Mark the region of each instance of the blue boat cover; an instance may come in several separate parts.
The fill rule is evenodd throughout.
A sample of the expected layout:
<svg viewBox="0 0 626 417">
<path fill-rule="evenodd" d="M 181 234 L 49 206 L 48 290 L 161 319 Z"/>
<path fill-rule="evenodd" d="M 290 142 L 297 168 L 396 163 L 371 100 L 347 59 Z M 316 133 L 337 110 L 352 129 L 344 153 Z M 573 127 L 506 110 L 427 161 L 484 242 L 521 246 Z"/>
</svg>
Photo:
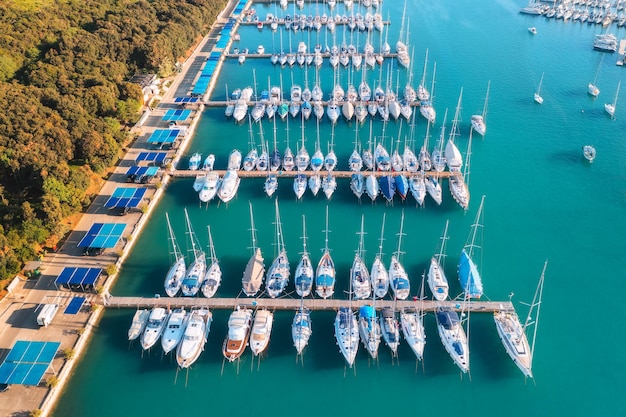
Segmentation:
<svg viewBox="0 0 626 417">
<path fill-rule="evenodd" d="M 448 309 L 442 309 L 436 313 L 437 322 L 441 325 L 448 330 L 452 329 L 459 321 L 458 315 L 455 311 Z"/>
<path fill-rule="evenodd" d="M 477 298 L 481 298 L 483 291 L 482 280 L 475 264 L 463 248 L 460 259 L 459 268 L 459 279 L 461 286 L 464 290 L 466 297 Z"/>
<path fill-rule="evenodd" d="M 361 317 L 363 317 L 369 319 L 375 318 L 376 314 L 375 310 L 372 306 L 368 305 L 363 305 L 365 306 L 360 307 L 359 313 Z"/>
<path fill-rule="evenodd" d="M 325 274 L 316 277 L 316 285 L 319 286 L 330 286 L 334 285 L 335 279 L 335 278 L 329 275 Z"/>
<path fill-rule="evenodd" d="M 396 290 L 403 289 L 408 289 L 410 288 L 409 281 L 404 279 L 395 279 L 393 285 L 394 283 L 394 288 L 396 288 Z"/>
<path fill-rule="evenodd" d="M 381 177 L 379 181 L 380 185 L 380 189 L 382 193 L 387 201 L 391 201 L 393 198 L 396 189 L 396 185 L 394 180 L 390 175 L 386 175 Z"/>
</svg>

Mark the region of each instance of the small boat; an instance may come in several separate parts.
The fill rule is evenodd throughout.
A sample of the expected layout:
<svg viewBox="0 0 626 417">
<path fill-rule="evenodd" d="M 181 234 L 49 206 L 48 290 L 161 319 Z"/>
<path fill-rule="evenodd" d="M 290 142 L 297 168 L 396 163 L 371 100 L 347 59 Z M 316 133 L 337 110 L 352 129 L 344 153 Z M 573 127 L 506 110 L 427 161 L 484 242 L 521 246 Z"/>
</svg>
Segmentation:
<svg viewBox="0 0 626 417">
<path fill-rule="evenodd" d="M 379 253 L 377 254 L 370 270 L 370 274 L 372 289 L 374 294 L 374 298 L 382 299 L 387 295 L 389 288 L 389 278 L 388 273 L 382 261 L 382 254 L 384 235 L 385 214 L 384 213 L 381 228 L 381 236 L 379 239 Z"/>
<path fill-rule="evenodd" d="M 584 156 L 589 162 L 593 162 L 596 156 L 596 149 L 591 145 L 585 145 L 582 147 Z"/>
<path fill-rule="evenodd" d="M 325 175 L 322 179 L 322 189 L 327 199 L 330 200 L 336 189 L 337 185 L 336 180 L 334 175 L 329 171 L 327 175 Z"/>
<path fill-rule="evenodd" d="M 219 188 L 217 193 L 219 198 L 225 203 L 227 203 L 233 199 L 236 194 L 241 180 L 237 173 L 237 171 L 229 169 L 224 176 L 222 180 Z"/>
<path fill-rule="evenodd" d="M 365 178 L 363 174 L 359 173 L 351 174 L 350 187 L 356 197 L 360 199 L 362 195 L 365 190 Z"/>
<path fill-rule="evenodd" d="M 330 254 L 330 251 L 328 247 L 328 205 L 326 208 L 325 246 L 323 254 L 317 266 L 315 279 L 316 293 L 318 296 L 324 299 L 331 297 L 334 293 L 335 278 L 336 274 L 334 263 Z"/>
<path fill-rule="evenodd" d="M 377 317 L 375 308 L 369 305 L 365 305 L 359 308 L 359 317 L 358 321 L 360 338 L 369 354 L 373 359 L 377 358 L 381 337 L 382 336 L 379 322 Z"/>
<path fill-rule="evenodd" d="M 428 285 L 435 300 L 439 301 L 443 301 L 447 299 L 449 291 L 449 285 L 444 271 L 445 245 L 447 238 L 448 220 L 447 222 L 439 245 L 439 252 L 434 255 L 431 260 L 428 272 Z"/>
<path fill-rule="evenodd" d="M 370 297 L 371 293 L 371 285 L 369 272 L 363 258 L 364 254 L 363 238 L 365 233 L 364 230 L 364 218 L 362 214 L 361 225 L 361 229 L 359 233 L 360 237 L 359 245 L 354 258 L 352 266 L 350 270 L 351 287 L 353 295 L 355 299 L 366 299 Z"/>
<path fill-rule="evenodd" d="M 380 192 L 380 189 L 378 181 L 375 175 L 371 174 L 366 177 L 365 182 L 365 190 L 368 195 L 372 201 L 373 202 L 377 197 Z"/>
<path fill-rule="evenodd" d="M 355 313 L 350 307 L 341 307 L 337 313 L 334 324 L 335 330 L 335 335 L 340 351 L 344 357 L 349 367 L 352 367 L 354 363 L 358 349 L 359 337 L 359 328 Z"/>
<path fill-rule="evenodd" d="M 292 324 L 292 339 L 297 352 L 300 355 L 308 344 L 312 331 L 310 312 L 309 310 L 301 306 L 296 312 Z"/>
<path fill-rule="evenodd" d="M 621 79 L 618 83 L 618 84 L 615 96 L 613 103 L 607 103 L 604 105 L 605 111 L 612 117 L 610 118 L 614 118 L 614 116 L 617 100 L 619 93 L 621 83 Z"/>
<path fill-rule="evenodd" d="M 484 196 L 483 196 L 468 238 L 468 240 L 461 253 L 459 264 L 458 272 L 460 284 L 466 298 L 480 298 L 483 293 L 483 285 L 481 275 L 473 258 L 479 259 L 483 257 L 475 252 L 481 249 L 480 241 L 482 237 L 482 232 L 483 228 L 482 221 L 482 214 L 484 202 Z"/>
<path fill-rule="evenodd" d="M 216 172 L 212 171 L 207 173 L 205 177 L 201 188 L 198 195 L 201 202 L 208 202 L 213 199 L 216 195 L 219 188 L 220 182 L 219 176 Z"/>
<path fill-rule="evenodd" d="M 200 249 L 200 245 L 191 225 L 187 210 L 184 209 L 187 227 L 187 231 L 191 245 L 191 249 L 193 260 L 188 267 L 181 285 L 182 294 L 185 296 L 195 296 L 200 288 L 201 281 L 204 277 L 206 270 L 206 257 L 204 251 Z"/>
<path fill-rule="evenodd" d="M 213 154 L 209 154 L 205 159 L 203 163 L 202 170 L 207 171 L 212 171 L 213 169 L 214 164 L 215 160 L 215 155 Z"/>
<path fill-rule="evenodd" d="M 241 167 L 242 160 L 242 156 L 241 152 L 237 149 L 233 149 L 235 150 L 232 150 L 229 156 L 227 168 L 229 170 L 233 170 L 238 171 Z"/>
<path fill-rule="evenodd" d="M 137 339 L 143 332 L 146 326 L 150 314 L 150 310 L 144 309 L 138 309 L 135 313 L 128 331 L 128 340 L 131 341 Z"/>
<path fill-rule="evenodd" d="M 305 192 L 307 187 L 307 178 L 305 174 L 297 174 L 294 178 L 293 188 L 297 199 L 301 199 Z"/>
<path fill-rule="evenodd" d="M 276 238 L 277 252 L 278 254 L 272 263 L 268 271 L 266 279 L 266 289 L 270 298 L 277 298 L 285 289 L 289 283 L 290 269 L 283 238 L 282 225 L 280 221 L 280 216 L 277 198 L 275 201 L 275 212 Z"/>
<path fill-rule="evenodd" d="M 212 321 L 212 314 L 209 309 L 205 308 L 193 309 L 189 314 L 186 326 L 181 341 L 178 345 L 176 357 L 178 365 L 182 368 L 189 368 L 197 360 L 205 345 L 209 334 Z"/>
<path fill-rule="evenodd" d="M 536 27 L 529 27 L 528 30 L 530 33 L 534 35 L 537 34 L 537 30 Z"/>
<path fill-rule="evenodd" d="M 210 226 L 207 226 L 208 231 L 209 243 L 210 265 L 201 284 L 201 291 L 205 297 L 210 298 L 214 296 L 221 283 L 222 273 L 215 251 Z"/>
<path fill-rule="evenodd" d="M 302 238 L 303 242 L 303 251 L 301 255 L 301 258 L 296 269 L 294 277 L 294 283 L 297 294 L 301 297 L 306 297 L 311 293 L 314 277 L 314 273 L 306 245 L 306 228 L 305 217 L 303 214 L 302 219 L 303 234 Z"/>
<path fill-rule="evenodd" d="M 488 82 L 487 91 L 484 104 L 483 110 L 481 115 L 471 115 L 471 125 L 472 129 L 482 136 L 484 136 L 486 132 L 486 121 L 485 123 L 486 118 L 488 99 L 489 92 L 490 86 L 490 82 Z"/>
<path fill-rule="evenodd" d="M 141 337 L 141 344 L 143 349 L 146 350 L 150 349 L 158 340 L 162 334 L 168 319 L 169 315 L 168 311 L 164 308 L 160 307 L 154 307 L 150 312 L 149 318 Z"/>
<path fill-rule="evenodd" d="M 381 332 L 383 339 L 391 351 L 393 356 L 397 356 L 397 351 L 400 341 L 400 334 L 399 325 L 394 310 L 390 307 L 384 307 L 381 312 L 380 321 Z"/>
<path fill-rule="evenodd" d="M 168 227 L 169 241 L 172 247 L 170 253 L 174 257 L 174 261 L 166 275 L 164 285 L 166 294 L 170 297 L 175 297 L 180 290 L 186 271 L 186 264 L 185 259 L 176 241 L 176 239 L 170 224 L 169 216 L 166 212 L 166 218 Z"/>
<path fill-rule="evenodd" d="M 256 230 L 254 227 L 254 222 L 251 202 L 250 204 L 250 213 L 252 244 L 252 254 L 246 266 L 242 279 L 242 288 L 245 295 L 251 297 L 256 296 L 262 285 L 265 273 L 264 260 L 261 251 L 261 249 L 256 246 Z"/>
<path fill-rule="evenodd" d="M 439 336 L 446 350 L 450 355 L 457 366 L 466 374 L 469 370 L 469 347 L 466 333 L 460 321 L 457 312 L 448 307 L 437 307 L 435 314 L 436 318 Z"/>
<path fill-rule="evenodd" d="M 241 357 L 246 347 L 249 338 L 252 319 L 252 311 L 242 307 L 238 306 L 231 314 L 228 321 L 228 334 L 224 341 L 222 349 L 224 357 L 230 362 L 232 362 Z"/>
<path fill-rule="evenodd" d="M 163 351 L 166 354 L 175 349 L 181 340 L 186 326 L 187 313 L 183 308 L 179 308 L 172 311 L 169 317 L 161 339 L 161 343 Z"/>
<path fill-rule="evenodd" d="M 538 88 L 534 95 L 534 101 L 539 104 L 543 104 L 544 99 L 541 95 L 541 90 L 544 73 L 542 73 L 542 74 Z M 590 90 L 589 89 L 590 93 L 591 94 L 595 96 L 598 94 L 593 94 L 591 89 Z M 598 88 L 594 86 L 592 87 L 598 91 L 599 94 L 599 90 L 596 89 Z M 592 85 L 592 84 L 589 85 L 590 89 Z"/>
<path fill-rule="evenodd" d="M 400 323 L 403 335 L 408 344 L 415 354 L 418 360 L 422 360 L 424 348 L 426 343 L 426 337 L 423 319 L 424 315 L 423 310 L 423 306 L 424 274 L 422 276 L 421 294 L 417 309 L 410 311 L 405 309 L 400 312 Z"/>
<path fill-rule="evenodd" d="M 261 309 L 255 313 L 251 331 L 250 342 L 249 342 L 252 353 L 257 356 L 264 352 L 267 348 L 270 339 L 273 323 L 273 313 L 265 309 Z"/>
<path fill-rule="evenodd" d="M 320 189 L 322 185 L 322 181 L 320 175 L 311 175 L 308 179 L 308 184 L 309 188 L 313 194 L 315 196 L 316 196 Z"/>
<path fill-rule="evenodd" d="M 407 273 L 400 261 L 401 249 L 401 245 L 403 233 L 404 215 L 404 211 L 402 211 L 400 226 L 400 230 L 398 236 L 398 250 L 392 255 L 388 272 L 390 285 L 395 299 L 406 300 L 410 293 L 410 281 Z"/>
<path fill-rule="evenodd" d="M 196 152 L 190 157 L 189 162 L 188 169 L 194 171 L 199 169 L 201 164 L 202 160 L 201 154 Z"/>
</svg>

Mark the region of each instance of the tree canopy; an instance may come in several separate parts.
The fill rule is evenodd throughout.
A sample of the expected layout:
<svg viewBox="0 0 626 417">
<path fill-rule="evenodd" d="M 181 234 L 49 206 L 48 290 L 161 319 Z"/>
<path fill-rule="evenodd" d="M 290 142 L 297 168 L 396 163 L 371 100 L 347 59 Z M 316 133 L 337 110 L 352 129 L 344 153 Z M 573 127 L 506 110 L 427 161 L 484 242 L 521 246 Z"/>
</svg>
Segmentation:
<svg viewBox="0 0 626 417">
<path fill-rule="evenodd" d="M 87 191 L 94 173 L 100 173 L 115 162 L 127 137 L 128 127 L 138 119 L 143 97 L 140 86 L 127 82 L 133 74 L 144 72 L 168 76 L 174 69 L 173 65 L 205 33 L 228 0 L 51 0 L 46 2 L 0 1 L 0 281 L 15 274 L 24 262 L 36 258 L 37 249 L 52 237 L 58 237 L 67 232 L 64 219 L 84 209 L 91 201 Z"/>
</svg>

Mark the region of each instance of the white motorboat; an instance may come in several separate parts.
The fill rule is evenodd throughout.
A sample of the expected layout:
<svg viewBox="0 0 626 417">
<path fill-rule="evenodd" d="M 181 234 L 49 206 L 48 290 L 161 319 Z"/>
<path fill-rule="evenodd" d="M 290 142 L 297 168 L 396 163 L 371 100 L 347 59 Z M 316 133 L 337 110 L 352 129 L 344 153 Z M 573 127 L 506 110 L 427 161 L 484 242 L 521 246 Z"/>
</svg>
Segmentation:
<svg viewBox="0 0 626 417">
<path fill-rule="evenodd" d="M 212 172 L 207 173 L 205 177 L 201 188 L 198 195 L 201 202 L 208 202 L 212 200 L 217 194 L 220 184 L 220 179 L 218 173 L 214 171 L 210 171 Z"/>
<path fill-rule="evenodd" d="M 242 287 L 245 295 L 251 297 L 256 296 L 262 286 L 265 273 L 264 260 L 262 254 L 261 249 L 256 246 L 256 230 L 254 227 L 254 222 L 251 202 L 249 206 L 250 210 L 252 244 L 252 254 L 246 266 L 242 279 Z"/>
<path fill-rule="evenodd" d="M 190 157 L 189 162 L 188 169 L 194 171 L 199 169 L 202 161 L 202 158 L 201 154 L 196 152 Z"/>
<path fill-rule="evenodd" d="M 261 354 L 266 350 L 269 343 L 273 324 L 273 313 L 265 309 L 261 309 L 255 313 L 251 331 L 250 341 L 249 342 L 251 350 L 256 357 Z"/>
<path fill-rule="evenodd" d="M 146 350 L 150 349 L 158 341 L 162 334 L 168 319 L 169 313 L 165 308 L 159 307 L 154 307 L 150 312 L 149 318 L 141 337 L 141 344 L 143 349 Z"/>
<path fill-rule="evenodd" d="M 199 289 L 201 282 L 204 277 L 206 270 L 206 257 L 205 253 L 201 248 L 198 240 L 194 232 L 186 209 L 184 209 L 186 219 L 187 231 L 191 245 L 191 249 L 193 260 L 187 268 L 181 287 L 182 294 L 185 296 L 195 296 Z"/>
<path fill-rule="evenodd" d="M 397 352 L 400 341 L 400 331 L 398 321 L 396 317 L 395 312 L 391 307 L 384 307 L 381 312 L 380 319 L 380 326 L 383 339 L 391 351 L 393 356 L 397 356 Z"/>
<path fill-rule="evenodd" d="M 203 350 L 207 340 L 212 320 L 212 314 L 208 308 L 201 308 L 190 311 L 186 327 L 181 341 L 178 345 L 176 358 L 178 365 L 182 368 L 188 368 L 196 361 Z"/>
<path fill-rule="evenodd" d="M 241 122 L 246 117 L 248 110 L 248 102 L 244 99 L 238 99 L 235 103 L 235 105 L 233 113 L 233 117 L 237 122 Z"/>
<path fill-rule="evenodd" d="M 310 311 L 302 307 L 297 310 L 292 323 L 292 339 L 297 352 L 300 356 L 303 353 L 304 349 L 308 344 L 312 331 Z"/>
<path fill-rule="evenodd" d="M 210 298 L 214 296 L 221 283 L 222 276 L 222 272 L 216 255 L 211 233 L 210 226 L 207 226 L 209 239 L 209 245 L 210 263 L 201 285 L 201 291 L 205 297 Z"/>
<path fill-rule="evenodd" d="M 166 218 L 168 227 L 169 241 L 171 245 L 170 253 L 173 257 L 174 261 L 165 277 L 164 286 L 166 294 L 170 297 L 176 296 L 180 290 L 186 271 L 186 264 L 185 259 L 178 245 L 170 223 L 169 216 L 166 212 Z"/>
<path fill-rule="evenodd" d="M 213 154 L 208 154 L 203 163 L 202 170 L 207 171 L 212 171 L 213 169 L 214 164 L 215 160 L 215 155 Z"/>
<path fill-rule="evenodd" d="M 358 349 L 359 337 L 359 328 L 355 313 L 351 308 L 345 307 L 341 307 L 338 312 L 335 319 L 335 335 L 340 351 L 344 357 L 349 367 L 352 367 L 354 363 Z"/>
<path fill-rule="evenodd" d="M 172 311 L 169 317 L 161 339 L 161 343 L 163 351 L 166 354 L 175 349 L 181 340 L 186 326 L 187 312 L 181 308 L 177 308 Z"/>
<path fill-rule="evenodd" d="M 227 203 L 233 199 L 236 194 L 241 180 L 236 170 L 232 170 L 228 169 L 221 182 L 221 184 L 217 193 L 219 198 L 225 203 Z"/>
<path fill-rule="evenodd" d="M 247 345 L 250 333 L 250 329 L 252 320 L 252 311 L 242 307 L 238 306 L 231 314 L 228 321 L 228 334 L 224 341 L 222 349 L 224 357 L 230 362 L 232 362 L 241 357 Z"/>
<path fill-rule="evenodd" d="M 317 267 L 315 280 L 316 294 L 320 297 L 324 299 L 331 297 L 334 293 L 334 290 L 336 275 L 335 267 L 328 246 L 328 207 L 327 205 L 326 210 L 325 248 Z"/>
<path fill-rule="evenodd" d="M 288 284 L 290 275 L 290 270 L 289 263 L 284 243 L 282 229 L 282 225 L 280 221 L 280 216 L 277 198 L 275 201 L 275 212 L 276 220 L 275 225 L 277 252 L 278 254 L 272 263 L 268 271 L 266 279 L 266 289 L 270 298 L 275 298 L 282 294 Z"/>
<path fill-rule="evenodd" d="M 435 313 L 439 335 L 443 345 L 446 350 L 452 358 L 456 365 L 466 374 L 469 370 L 469 347 L 466 333 L 460 321 L 457 312 L 447 307 L 438 307 Z"/>
<path fill-rule="evenodd" d="M 445 249 L 445 245 L 447 238 L 448 221 L 447 220 L 439 245 L 439 250 L 431 259 L 431 260 L 428 272 L 428 284 L 433 297 L 438 301 L 443 301 L 447 299 L 449 291 L 449 285 L 444 271 Z"/>
<path fill-rule="evenodd" d="M 144 331 L 148 321 L 150 314 L 150 310 L 144 309 L 138 309 L 135 313 L 128 331 L 128 340 L 131 341 L 137 339 Z"/>
</svg>

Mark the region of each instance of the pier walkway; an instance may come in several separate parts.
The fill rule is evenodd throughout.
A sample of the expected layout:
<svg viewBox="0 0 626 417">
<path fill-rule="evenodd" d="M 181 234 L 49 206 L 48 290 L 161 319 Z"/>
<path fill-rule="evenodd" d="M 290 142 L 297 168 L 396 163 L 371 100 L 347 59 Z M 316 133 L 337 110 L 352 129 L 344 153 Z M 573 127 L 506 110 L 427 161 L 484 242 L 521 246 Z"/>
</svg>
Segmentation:
<svg viewBox="0 0 626 417">
<path fill-rule="evenodd" d="M 237 306 L 247 306 L 257 308 L 265 308 L 271 310 L 298 310 L 302 301 L 298 298 L 217 298 L 155 297 L 134 297 L 110 296 L 103 298 L 103 306 L 113 308 L 149 308 L 158 307 L 181 308 L 206 307 L 210 309 L 233 309 Z M 511 301 L 472 301 L 465 303 L 461 301 L 447 301 L 441 302 L 430 300 L 422 300 L 423 311 L 432 312 L 439 306 L 448 307 L 457 311 L 492 313 L 496 311 L 515 311 Z M 305 298 L 301 305 L 310 310 L 337 310 L 341 307 L 348 307 L 351 301 L 343 299 L 321 299 Z M 376 300 L 376 308 L 393 307 L 398 310 L 417 308 L 419 301 L 413 300 L 396 301 L 390 300 Z M 372 300 L 353 300 L 351 304 L 353 308 L 372 304 Z"/>
<path fill-rule="evenodd" d="M 290 171 L 259 171 L 253 170 L 251 171 L 239 170 L 237 175 L 241 178 L 265 178 L 270 173 L 275 174 L 279 177 L 294 177 L 300 173 L 308 177 L 315 175 L 325 176 L 329 173 L 326 170 L 314 171 L 309 170 L 305 171 L 298 171 L 294 170 Z M 174 170 L 168 173 L 173 177 L 195 177 L 200 174 L 206 174 L 208 171 L 196 170 Z M 377 177 L 381 177 L 387 175 L 396 176 L 402 174 L 411 176 L 413 174 L 408 172 L 382 171 L 360 171 L 364 176 L 373 175 Z M 462 176 L 462 172 L 454 172 L 446 171 L 442 172 L 430 171 L 425 171 L 424 174 L 427 177 L 449 178 L 453 176 Z M 331 171 L 334 178 L 349 178 L 358 172 L 346 171 Z M 214 170 L 221 178 L 226 174 L 227 170 Z M 419 174 L 420 171 L 415 174 Z"/>
</svg>

